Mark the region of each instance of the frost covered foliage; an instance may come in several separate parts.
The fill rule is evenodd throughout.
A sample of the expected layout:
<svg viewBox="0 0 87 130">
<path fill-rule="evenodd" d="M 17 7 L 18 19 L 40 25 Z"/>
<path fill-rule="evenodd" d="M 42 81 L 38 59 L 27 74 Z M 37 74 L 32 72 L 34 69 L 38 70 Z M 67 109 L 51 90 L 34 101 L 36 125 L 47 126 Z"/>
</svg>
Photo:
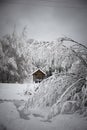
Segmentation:
<svg viewBox="0 0 87 130">
<path fill-rule="evenodd" d="M 50 42 L 43 42 L 33 41 L 32 43 L 28 43 L 29 47 L 30 48 L 31 48 L 30 52 L 32 59 L 32 67 L 33 69 L 38 68 L 43 68 L 43 70 L 48 71 L 50 67 L 53 73 L 55 70 L 58 71 L 59 71 L 60 67 L 62 71 L 66 68 L 64 68 L 65 66 L 63 62 L 65 61 L 63 60 L 69 57 L 67 57 L 70 52 L 72 55 L 72 52 L 60 44 L 60 41 L 59 43 L 56 39 L 56 41 Z M 70 64 L 67 63 L 69 67 L 70 67 Z"/>
<path fill-rule="evenodd" d="M 87 49 L 82 46 L 76 42 L 71 39 L 67 38 L 63 38 L 51 42 L 37 41 L 33 39 L 31 39 L 27 40 L 24 34 L 24 30 L 20 36 L 19 37 L 15 31 L 14 31 L 12 35 L 7 35 L 1 38 L 0 41 L 0 73 L 1 77 L 0 78 L 0 82 L 20 82 L 29 81 L 33 78 L 30 77 L 33 72 L 38 68 L 40 68 L 46 72 L 48 77 L 54 74 L 55 73 L 72 73 L 79 76 L 80 77 L 84 74 L 82 73 L 86 74 L 85 68 L 87 68 L 87 62 L 86 64 L 87 58 Z M 80 71 L 81 69 L 81 73 Z"/>
<path fill-rule="evenodd" d="M 62 50 L 57 53 L 57 57 L 53 59 L 58 59 L 53 61 L 57 61 L 55 65 L 56 69 L 55 73 L 50 77 L 42 81 L 39 85 L 37 90 L 34 95 L 30 98 L 29 99 L 25 106 L 25 109 L 29 110 L 39 108 L 39 109 L 43 109 L 50 108 L 46 117 L 47 119 L 51 118 L 56 115 L 60 113 L 72 113 L 78 111 L 84 113 L 85 116 L 87 113 L 87 93 L 85 93 L 87 88 L 86 80 L 87 74 L 87 50 L 84 46 L 79 44 L 79 43 L 72 41 L 66 39 L 65 41 L 61 41 L 58 49 L 60 50 Z M 61 70 L 63 71 L 60 71 Z"/>
<path fill-rule="evenodd" d="M 3 37 L 0 40 L 0 82 L 5 83 L 5 82 L 9 83 L 13 82 L 11 83 L 19 82 L 23 82 L 23 81 L 27 75 L 27 72 L 29 72 L 29 70 L 26 63 L 24 56 L 21 50 L 19 52 L 19 49 L 22 49 L 17 45 L 19 45 L 18 42 L 19 44 L 18 38 L 13 36 L 14 35 L 7 35 Z"/>
<path fill-rule="evenodd" d="M 50 77 L 47 79 L 46 79 L 39 84 L 38 89 L 34 95 L 31 99 L 29 99 L 28 103 L 30 107 L 42 107 L 40 108 L 46 107 L 50 107 L 54 104 L 56 103 L 59 98 L 62 93 L 63 95 L 63 93 L 72 83 L 73 82 L 76 80 L 76 77 L 69 74 L 70 75 L 60 75 L 58 78 L 58 75 L 54 75 Z"/>
<path fill-rule="evenodd" d="M 86 62 L 87 58 L 87 49 L 82 46 L 77 42 L 72 40 L 73 39 L 65 38 L 61 38 L 61 39 L 50 42 L 46 42 L 40 41 L 42 42 L 36 41 L 32 39 L 28 41 L 27 42 L 29 52 L 30 52 L 32 64 L 32 70 L 35 70 L 37 68 L 41 68 L 45 71 L 48 72 L 48 71 L 50 67 L 53 73 L 55 72 L 55 71 L 59 73 L 59 72 L 63 71 L 61 72 L 66 72 L 66 71 L 68 72 L 71 68 L 73 63 L 75 63 L 77 61 L 81 62 L 81 64 L 83 64 L 86 68 L 87 66 Z"/>
<path fill-rule="evenodd" d="M 86 116 L 87 116 L 87 82 L 85 78 L 83 77 L 79 79 L 76 75 L 69 74 L 65 75 L 63 74 L 59 74 L 61 75 L 56 75 L 52 76 L 47 79 L 43 81 L 39 84 L 38 89 L 35 94 L 31 97 L 25 105 L 24 109 L 25 113 L 27 110 L 28 114 L 34 112 L 35 110 L 35 113 L 40 114 L 41 114 L 42 109 L 43 111 L 45 110 L 47 111 L 45 117 L 46 121 L 47 120 L 57 115 L 58 114 L 64 114 L 77 112 L 77 111 L 82 114 Z M 39 112 L 37 111 L 39 108 Z"/>
<path fill-rule="evenodd" d="M 82 115 L 87 116 L 87 81 L 83 78 L 78 80 L 73 84 L 65 91 L 63 95 L 60 96 L 59 100 L 57 100 L 57 101 L 52 107 L 48 115 L 47 114 L 47 118 L 51 118 L 56 115 L 60 113 L 65 114 L 69 113 L 73 113 L 77 111 L 81 114 L 84 114 Z"/>
</svg>

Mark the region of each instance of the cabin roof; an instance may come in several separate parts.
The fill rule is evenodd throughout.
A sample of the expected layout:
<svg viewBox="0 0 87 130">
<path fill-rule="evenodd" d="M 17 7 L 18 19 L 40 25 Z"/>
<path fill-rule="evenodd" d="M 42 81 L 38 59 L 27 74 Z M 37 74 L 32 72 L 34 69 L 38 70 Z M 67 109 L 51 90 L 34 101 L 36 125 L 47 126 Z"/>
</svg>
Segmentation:
<svg viewBox="0 0 87 130">
<path fill-rule="evenodd" d="M 39 69 L 35 70 L 32 74 L 33 75 L 39 71 L 45 75 L 47 74 L 43 71 L 44 70 Z"/>
</svg>

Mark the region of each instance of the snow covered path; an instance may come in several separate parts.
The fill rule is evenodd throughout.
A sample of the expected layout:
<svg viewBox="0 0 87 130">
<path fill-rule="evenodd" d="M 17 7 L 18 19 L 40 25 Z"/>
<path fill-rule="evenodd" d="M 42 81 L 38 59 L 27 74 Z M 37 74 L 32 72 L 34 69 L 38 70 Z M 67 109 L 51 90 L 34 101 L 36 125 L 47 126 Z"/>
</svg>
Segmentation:
<svg viewBox="0 0 87 130">
<path fill-rule="evenodd" d="M 55 117 L 50 121 L 52 122 L 44 122 L 42 117 L 38 117 L 34 115 L 30 115 L 28 120 L 21 118 L 20 113 L 19 113 L 15 104 L 14 101 L 12 102 L 8 101 L 10 100 L 25 100 L 23 101 L 27 100 L 28 97 L 24 96 L 23 92 L 26 90 L 27 84 L 21 84 L 23 85 L 17 84 L 0 84 L 0 99 L 2 99 L 2 100 L 0 103 L 0 130 L 87 130 L 87 120 L 86 120 L 80 116 L 76 114 L 72 115 L 59 115 Z M 7 98 L 7 101 L 3 101 L 4 100 L 6 100 Z M 32 86 L 31 83 L 30 86 Z M 29 87 L 29 84 L 28 85 Z"/>
</svg>

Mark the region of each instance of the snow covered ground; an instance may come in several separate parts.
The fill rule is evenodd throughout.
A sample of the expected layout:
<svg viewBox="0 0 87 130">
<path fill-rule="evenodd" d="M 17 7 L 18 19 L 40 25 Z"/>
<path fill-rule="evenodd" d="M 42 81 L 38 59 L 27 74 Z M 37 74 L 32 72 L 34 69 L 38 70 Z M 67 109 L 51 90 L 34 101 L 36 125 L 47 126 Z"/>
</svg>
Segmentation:
<svg viewBox="0 0 87 130">
<path fill-rule="evenodd" d="M 27 84 L 22 85 L 24 84 L 0 84 L 0 99 L 7 100 L 5 99 L 10 100 L 14 100 L 15 99 L 20 100 L 24 100 L 27 98 L 24 96 L 24 92 L 27 87 Z"/>
<path fill-rule="evenodd" d="M 28 98 L 28 96 L 23 94 L 27 91 L 25 90 L 27 90 L 33 94 L 34 90 L 35 89 L 37 85 L 33 84 L 34 83 L 26 84 L 6 84 L 8 83 L 4 84 L 1 83 L 0 86 L 0 99 L 7 100 L 27 100 Z"/>
<path fill-rule="evenodd" d="M 22 100 L 26 101 L 28 97 L 29 96 L 25 96 L 24 93 L 25 92 L 27 88 L 34 87 L 33 84 L 0 84 L 0 130 L 87 130 L 87 121 L 86 119 L 82 117 L 77 114 L 75 114 L 69 115 L 71 114 L 65 115 L 59 115 L 55 117 L 49 122 L 45 122 L 43 118 L 43 117 L 38 116 L 34 115 L 28 115 L 27 114 L 28 118 L 25 118 L 23 115 L 21 116 L 22 113 L 19 113 L 17 106 L 19 102 L 9 101 L 12 100 L 20 101 Z"/>
</svg>

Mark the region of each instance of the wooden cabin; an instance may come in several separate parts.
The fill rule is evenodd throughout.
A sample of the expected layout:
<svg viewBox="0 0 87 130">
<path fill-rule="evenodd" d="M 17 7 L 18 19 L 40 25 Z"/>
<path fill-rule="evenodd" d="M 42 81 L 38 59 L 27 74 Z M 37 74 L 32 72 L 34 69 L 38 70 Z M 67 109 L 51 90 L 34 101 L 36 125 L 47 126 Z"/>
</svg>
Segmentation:
<svg viewBox="0 0 87 130">
<path fill-rule="evenodd" d="M 33 73 L 33 81 L 36 83 L 41 82 L 46 76 L 45 72 L 43 72 L 43 71 L 39 69 Z"/>
</svg>

